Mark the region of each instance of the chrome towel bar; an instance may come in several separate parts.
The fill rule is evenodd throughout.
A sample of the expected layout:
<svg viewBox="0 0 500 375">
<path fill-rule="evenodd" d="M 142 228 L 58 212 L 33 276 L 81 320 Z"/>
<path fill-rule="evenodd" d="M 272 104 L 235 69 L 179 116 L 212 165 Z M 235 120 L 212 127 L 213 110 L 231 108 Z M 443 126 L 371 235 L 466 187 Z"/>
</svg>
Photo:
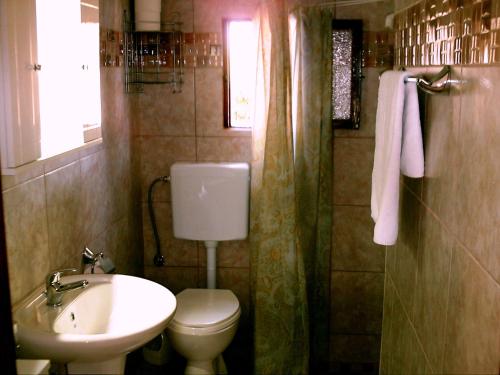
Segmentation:
<svg viewBox="0 0 500 375">
<path fill-rule="evenodd" d="M 451 69 L 449 65 L 445 65 L 443 69 L 430 78 L 426 78 L 422 75 L 423 76 L 410 76 L 405 79 L 405 82 L 415 82 L 419 88 L 426 92 L 431 94 L 445 92 L 449 91 L 450 85 L 452 83 L 451 78 Z M 446 77 L 445 81 L 442 79 Z"/>
<path fill-rule="evenodd" d="M 449 65 L 445 65 L 441 71 L 430 77 L 425 77 L 424 75 L 410 76 L 405 78 L 405 82 L 412 82 L 416 83 L 418 87 L 427 93 L 432 94 L 447 92 L 449 91 L 450 86 L 453 82 L 451 79 L 451 69 Z M 382 71 L 379 76 L 380 77 L 384 71 Z M 405 70 L 404 67 L 400 70 Z"/>
</svg>

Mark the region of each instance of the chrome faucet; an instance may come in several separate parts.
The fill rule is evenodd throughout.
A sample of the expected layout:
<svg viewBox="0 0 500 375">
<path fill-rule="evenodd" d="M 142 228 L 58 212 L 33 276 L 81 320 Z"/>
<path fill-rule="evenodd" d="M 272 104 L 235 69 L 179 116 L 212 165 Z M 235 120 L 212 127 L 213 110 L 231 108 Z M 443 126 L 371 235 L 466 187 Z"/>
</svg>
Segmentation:
<svg viewBox="0 0 500 375">
<path fill-rule="evenodd" d="M 47 305 L 55 307 L 62 305 L 62 298 L 65 292 L 76 289 L 81 288 L 85 288 L 88 284 L 88 280 L 82 280 L 66 284 L 60 284 L 61 277 L 70 273 L 78 273 L 78 271 L 77 268 L 65 269 L 52 272 L 46 276 L 46 289 Z"/>
<path fill-rule="evenodd" d="M 94 272 L 96 263 L 102 258 L 103 258 L 104 254 L 102 252 L 96 253 L 95 253 L 87 247 L 85 246 L 83 251 L 82 253 L 82 257 L 80 273 L 84 274 L 86 265 L 90 264 L 91 266 L 91 273 L 93 274 Z"/>
</svg>

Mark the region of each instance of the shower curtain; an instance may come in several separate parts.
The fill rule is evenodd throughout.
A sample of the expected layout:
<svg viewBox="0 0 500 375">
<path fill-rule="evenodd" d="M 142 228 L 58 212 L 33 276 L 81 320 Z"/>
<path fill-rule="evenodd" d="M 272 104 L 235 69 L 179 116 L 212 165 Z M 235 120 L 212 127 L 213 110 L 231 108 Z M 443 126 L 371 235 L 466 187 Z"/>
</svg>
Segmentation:
<svg viewBox="0 0 500 375">
<path fill-rule="evenodd" d="M 285 0 L 262 0 L 257 19 L 259 31 L 255 124 L 253 134 L 251 217 L 250 239 L 251 243 L 252 297 L 253 301 L 255 373 L 260 375 L 269 374 L 307 374 L 328 358 L 328 309 L 331 224 L 331 134 L 329 70 L 329 45 L 326 41 L 331 32 L 324 30 L 324 17 L 319 10 L 301 10 L 296 13 L 296 35 L 292 38 L 294 83 L 292 95 L 288 18 Z M 295 122 L 292 129 L 292 113 Z"/>
<path fill-rule="evenodd" d="M 332 142 L 333 136 L 331 114 L 331 24 L 332 16 L 329 10 L 310 7 L 296 9 L 291 16 L 291 32 L 293 125 L 295 138 L 295 178 L 297 209 L 297 224 L 299 240 L 304 258 L 309 312 L 310 342 L 310 373 L 322 373 L 328 361 L 330 273 L 330 262 L 332 219 Z"/>
</svg>

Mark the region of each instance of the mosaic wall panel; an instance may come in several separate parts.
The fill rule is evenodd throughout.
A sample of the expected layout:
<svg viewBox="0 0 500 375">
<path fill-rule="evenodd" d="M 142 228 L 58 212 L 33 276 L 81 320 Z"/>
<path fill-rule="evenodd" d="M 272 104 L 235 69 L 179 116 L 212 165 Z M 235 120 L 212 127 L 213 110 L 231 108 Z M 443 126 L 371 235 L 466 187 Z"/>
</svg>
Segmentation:
<svg viewBox="0 0 500 375">
<path fill-rule="evenodd" d="M 172 68 L 174 63 L 174 56 L 176 56 L 176 65 L 182 64 L 186 67 L 208 68 L 222 66 L 222 52 L 221 37 L 220 33 L 179 33 L 179 38 L 174 38 L 172 33 L 145 33 L 134 33 L 134 39 L 137 43 L 140 50 L 141 58 L 141 63 L 146 67 L 151 66 L 165 68 Z M 123 66 L 123 57 L 124 35 L 123 33 L 104 28 L 100 28 L 100 64 L 104 67 Z"/>
<path fill-rule="evenodd" d="M 176 41 L 169 37 L 170 33 L 140 33 L 142 42 L 145 63 L 156 64 L 156 38 L 159 34 L 159 59 L 160 65 L 170 69 L 173 65 L 173 49 L 175 44 L 181 45 L 183 50 L 182 59 L 183 66 L 202 68 L 221 67 L 223 62 L 222 55 L 222 42 L 220 33 L 181 33 L 181 39 Z M 386 31 L 369 31 L 363 33 L 363 67 L 391 67 L 393 63 L 393 34 Z M 118 67 L 123 65 L 123 55 L 124 33 L 101 27 L 100 32 L 100 63 L 102 67 Z"/>
<path fill-rule="evenodd" d="M 123 33 L 109 29 L 104 28 L 100 27 L 100 63 L 101 67 L 117 67 L 123 65 Z"/>
<path fill-rule="evenodd" d="M 363 33 L 363 44 L 362 61 L 363 67 L 392 67 L 394 59 L 393 33 L 386 31 L 369 31 Z"/>
<path fill-rule="evenodd" d="M 402 66 L 452 65 L 463 65 L 496 64 L 500 63 L 500 0 L 422 0 L 414 5 L 399 12 L 395 15 L 394 28 L 394 59 L 395 65 Z"/>
<path fill-rule="evenodd" d="M 222 67 L 222 39 L 220 33 L 184 33 L 184 66 L 189 67 L 205 68 L 214 67 Z"/>
</svg>

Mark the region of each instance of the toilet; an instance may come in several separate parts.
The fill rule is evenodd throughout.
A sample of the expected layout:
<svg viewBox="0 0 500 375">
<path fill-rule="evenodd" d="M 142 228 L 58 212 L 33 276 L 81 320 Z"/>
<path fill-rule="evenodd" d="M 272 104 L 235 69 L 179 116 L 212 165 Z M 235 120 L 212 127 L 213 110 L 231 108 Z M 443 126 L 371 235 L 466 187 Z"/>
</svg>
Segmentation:
<svg viewBox="0 0 500 375">
<path fill-rule="evenodd" d="M 173 348 L 187 360 L 185 374 L 189 375 L 200 374 L 207 375 L 228 373 L 221 353 L 230 345 L 236 333 L 241 313 L 239 301 L 231 290 L 216 289 L 216 249 L 219 241 L 246 239 L 248 232 L 249 198 L 249 166 L 245 163 L 176 163 L 172 165 L 170 173 L 173 227 L 174 238 L 203 241 L 207 251 L 207 289 L 186 289 L 177 294 L 177 309 L 173 319 L 167 328 L 167 333 Z"/>
<path fill-rule="evenodd" d="M 230 290 L 208 289 L 186 289 L 176 296 L 178 307 L 174 318 L 167 328 L 171 343 L 176 351 L 189 361 L 184 372 L 188 374 L 200 374 L 227 373 L 222 357 L 218 359 L 219 355 L 225 350 L 232 340 L 236 332 L 241 312 L 238 300 Z"/>
</svg>

